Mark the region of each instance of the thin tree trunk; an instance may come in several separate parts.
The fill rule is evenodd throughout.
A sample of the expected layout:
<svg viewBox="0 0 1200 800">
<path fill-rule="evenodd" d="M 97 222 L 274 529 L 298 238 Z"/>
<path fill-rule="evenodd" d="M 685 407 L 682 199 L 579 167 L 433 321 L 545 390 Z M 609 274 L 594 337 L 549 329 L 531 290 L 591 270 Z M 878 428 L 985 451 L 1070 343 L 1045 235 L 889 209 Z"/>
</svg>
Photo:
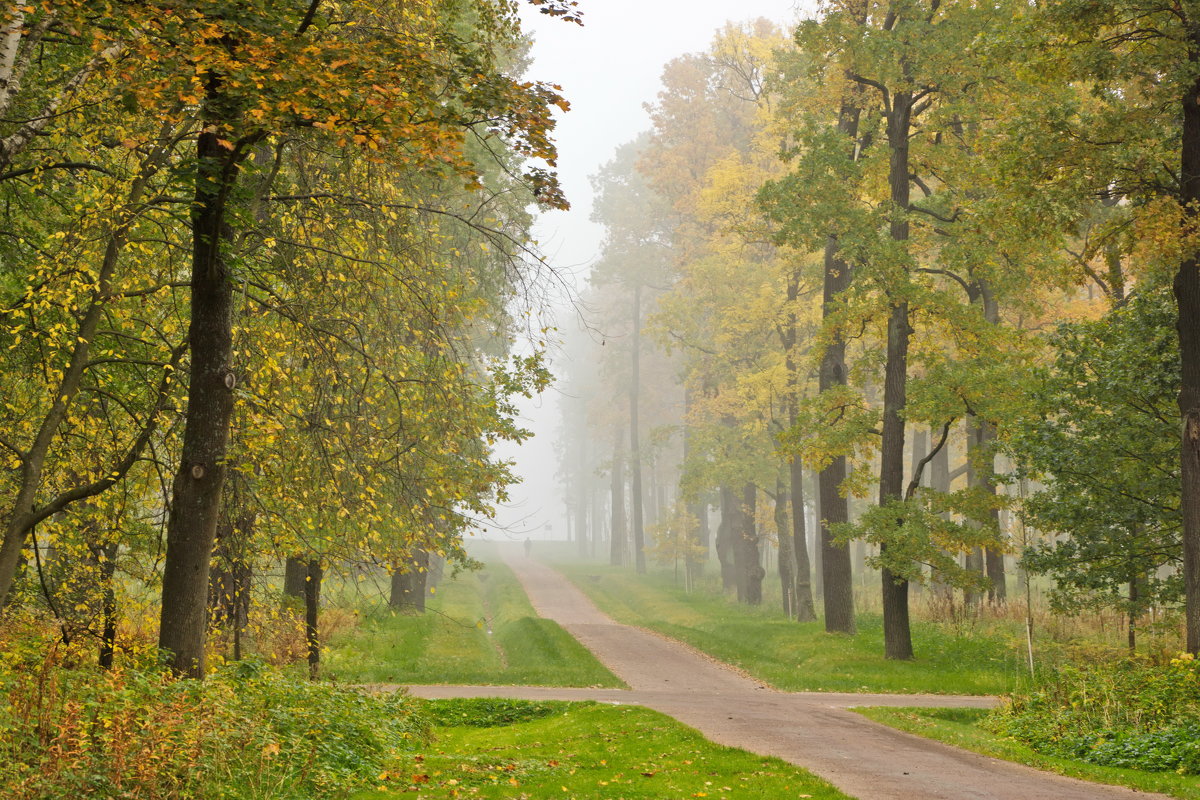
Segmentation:
<svg viewBox="0 0 1200 800">
<path fill-rule="evenodd" d="M 727 590 L 734 588 L 740 589 L 737 567 L 735 561 L 735 540 L 741 528 L 741 506 L 732 488 L 727 486 L 721 486 L 720 491 L 721 519 L 718 527 L 716 549 L 718 560 L 720 564 L 723 588 Z"/>
<path fill-rule="evenodd" d="M 781 475 L 776 479 L 776 492 L 773 516 L 778 537 L 779 553 L 777 561 L 781 590 L 782 607 L 786 617 L 790 619 L 796 615 L 796 587 L 794 543 L 789 525 L 788 512 L 789 493 Z"/>
<path fill-rule="evenodd" d="M 994 497 L 997 493 L 994 464 L 994 456 L 987 452 L 990 442 L 996 438 L 996 427 L 991 421 L 982 419 L 978 423 L 975 440 L 975 447 L 985 455 L 975 459 L 979 464 L 978 485 Z M 1007 595 L 1004 559 L 1002 550 L 995 548 L 986 548 L 984 554 L 984 570 L 989 580 L 988 597 L 989 602 L 1000 605 L 1005 604 Z M 999 306 L 988 282 L 980 278 L 973 282 L 982 305 L 984 320 L 995 327 L 1000 324 Z M 992 523 L 997 531 L 1001 532 L 999 508 L 994 506 L 990 513 Z"/>
<path fill-rule="evenodd" d="M 974 416 L 968 416 L 965 423 L 967 447 L 967 483 L 969 488 L 980 488 L 980 470 L 976 468 L 974 456 L 979 446 L 981 420 Z M 976 546 L 967 553 L 965 561 L 965 569 L 975 575 L 986 575 L 986 569 L 983 548 Z M 983 593 L 976 588 L 965 588 L 964 593 L 964 605 L 969 608 L 977 609 L 983 601 Z"/>
<path fill-rule="evenodd" d="M 919 426 L 912 429 L 912 438 L 909 474 L 914 478 L 917 474 L 918 466 L 928 453 L 929 447 L 929 437 L 927 429 Z M 915 594 L 919 594 L 924 586 L 920 581 L 910 585 L 911 591 Z M 924 473 L 920 485 L 926 484 Z"/>
<path fill-rule="evenodd" d="M 935 453 L 929 465 L 930 469 L 929 486 L 932 491 L 944 494 L 950 492 L 949 445 L 947 444 Z M 943 599 L 953 602 L 954 592 L 952 585 L 945 581 L 944 576 L 936 570 L 931 570 L 931 583 L 934 593 Z M 948 514 L 943 511 L 942 518 L 949 518 Z"/>
<path fill-rule="evenodd" d="M 632 526 L 635 568 L 638 574 L 646 573 L 643 509 L 643 495 L 640 441 L 639 406 L 640 382 L 641 285 L 637 284 L 634 289 L 633 312 L 633 332 L 631 346 L 630 416 L 632 520 Z"/>
<path fill-rule="evenodd" d="M 1200 656 L 1200 258 L 1190 249 L 1174 279 L 1181 366 L 1181 383 L 1178 401 L 1181 418 L 1181 498 L 1186 639 L 1187 651 Z M 1200 78 L 1196 78 L 1188 87 L 1182 100 L 1182 127 L 1180 204 L 1187 218 L 1184 226 L 1190 230 L 1200 215 Z M 1188 43 L 1188 60 L 1193 67 L 1200 63 L 1200 21 L 1190 20 Z"/>
<path fill-rule="evenodd" d="M 808 550 L 805 501 L 802 464 L 797 458 L 789 466 L 789 476 L 793 548 L 796 563 L 795 584 L 795 618 L 801 622 L 812 622 L 817 618 L 814 607 L 812 584 L 812 571 Z M 788 535 L 784 531 L 781 536 Z"/>
<path fill-rule="evenodd" d="M 319 611 L 321 586 L 323 578 L 323 570 L 319 560 L 308 560 L 305 589 L 305 635 L 307 650 L 307 659 L 310 679 L 315 680 L 319 674 L 320 660 Z"/>
<path fill-rule="evenodd" d="M 5 518 L 3 539 L 0 543 L 0 608 L 6 602 L 10 588 L 23 560 L 22 552 L 33 526 L 77 501 L 96 495 L 116 482 L 136 460 L 152 435 L 170 393 L 164 385 L 160 398 L 147 417 L 144 430 L 134 441 L 121 463 L 93 484 L 76 486 L 60 493 L 49 502 L 39 498 L 45 466 L 80 388 L 91 357 L 91 347 L 108 308 L 113 279 L 131 227 L 140 215 L 139 207 L 150 181 L 157 172 L 168 151 L 168 145 L 160 141 L 156 149 L 142 164 L 142 172 L 131 184 L 124 208 L 109 237 L 96 274 L 96 286 L 77 323 L 70 356 L 62 370 L 51 402 L 26 450 L 20 456 L 20 469 L 15 495 Z"/>
<path fill-rule="evenodd" d="M 621 444 L 624 432 L 618 426 L 616 430 L 611 475 L 611 516 L 610 539 L 610 565 L 619 566 L 625 564 L 626 537 L 627 539 L 626 527 L 623 466 L 624 456 Z"/>
<path fill-rule="evenodd" d="M 589 536 L 588 525 L 588 508 L 589 504 L 588 489 L 589 488 L 587 439 L 586 435 L 579 435 L 577 445 L 579 450 L 577 480 L 575 525 L 576 529 L 578 554 L 582 559 L 588 556 L 590 539 L 595 536 L 593 531 Z"/>
<path fill-rule="evenodd" d="M 90 548 L 98 562 L 102 587 L 102 617 L 103 625 L 97 665 L 105 669 L 111 669 L 114 662 L 117 627 L 117 605 L 114 582 L 116 563 L 119 547 L 115 542 Z"/>
<path fill-rule="evenodd" d="M 1137 623 L 1141 613 L 1138 603 L 1140 599 L 1140 584 L 1142 579 L 1136 565 L 1131 574 L 1129 582 L 1129 600 L 1127 644 L 1129 653 L 1132 657 L 1136 652 L 1136 633 Z"/>
</svg>

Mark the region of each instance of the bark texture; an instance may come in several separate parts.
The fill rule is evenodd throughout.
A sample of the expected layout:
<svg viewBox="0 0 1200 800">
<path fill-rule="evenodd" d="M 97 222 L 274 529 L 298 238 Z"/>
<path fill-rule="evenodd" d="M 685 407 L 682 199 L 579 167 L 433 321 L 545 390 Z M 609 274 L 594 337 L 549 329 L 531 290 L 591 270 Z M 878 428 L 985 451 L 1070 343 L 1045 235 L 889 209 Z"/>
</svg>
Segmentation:
<svg viewBox="0 0 1200 800">
<path fill-rule="evenodd" d="M 1181 502 L 1185 601 L 1186 645 L 1189 652 L 1200 655 L 1200 257 L 1192 253 L 1184 258 L 1175 277 L 1173 289 L 1177 304 L 1177 330 L 1180 344 L 1181 382 L 1178 403 L 1181 419 Z M 1188 87 L 1182 100 L 1181 191 L 1180 201 L 1192 226 L 1200 215 L 1200 77 Z M 1189 20 L 1188 55 L 1193 67 L 1200 62 L 1200 20 Z"/>
<path fill-rule="evenodd" d="M 224 246 L 233 238 L 225 216 L 225 202 L 236 181 L 237 167 L 218 130 L 225 120 L 233 117 L 216 76 L 208 75 L 203 112 L 204 130 L 197 136 L 197 162 L 192 220 L 193 249 L 190 288 L 189 348 L 191 353 L 187 406 L 180 463 L 173 482 L 164 565 L 159 645 L 167 653 L 170 667 L 177 675 L 200 678 L 204 673 L 204 649 L 209 571 L 226 472 L 226 457 L 236 378 L 231 365 L 232 284 Z"/>
</svg>

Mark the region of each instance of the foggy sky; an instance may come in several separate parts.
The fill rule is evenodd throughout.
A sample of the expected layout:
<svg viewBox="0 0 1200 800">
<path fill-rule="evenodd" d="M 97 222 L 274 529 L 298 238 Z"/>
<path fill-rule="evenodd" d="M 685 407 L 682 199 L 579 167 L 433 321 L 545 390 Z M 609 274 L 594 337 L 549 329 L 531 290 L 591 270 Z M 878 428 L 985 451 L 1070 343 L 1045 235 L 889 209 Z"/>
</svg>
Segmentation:
<svg viewBox="0 0 1200 800">
<path fill-rule="evenodd" d="M 523 3 L 524 28 L 534 34 L 533 61 L 526 78 L 559 85 L 571 106 L 570 112 L 558 115 L 555 137 L 559 152 L 558 172 L 572 210 L 543 214 L 535 233 L 550 263 L 577 288 L 583 288 L 590 263 L 598 256 L 604 230 L 591 222 L 590 176 L 612 157 L 616 148 L 650 127 L 649 117 L 643 106 L 656 100 L 663 65 L 682 54 L 705 50 L 726 22 L 741 22 L 763 17 L 786 25 L 813 14 L 817 0 L 580 0 L 585 19 L 582 27 L 542 15 Z M 554 440 L 560 421 L 557 390 L 553 387 L 539 398 L 522 403 L 523 426 L 535 430 L 535 438 L 519 447 L 500 447 L 501 457 L 515 458 L 523 483 L 511 488 L 512 503 L 499 509 L 497 522 L 512 538 L 565 538 L 566 524 L 558 479 Z M 565 302 L 559 317 L 562 329 L 575 328 L 574 313 Z"/>
</svg>

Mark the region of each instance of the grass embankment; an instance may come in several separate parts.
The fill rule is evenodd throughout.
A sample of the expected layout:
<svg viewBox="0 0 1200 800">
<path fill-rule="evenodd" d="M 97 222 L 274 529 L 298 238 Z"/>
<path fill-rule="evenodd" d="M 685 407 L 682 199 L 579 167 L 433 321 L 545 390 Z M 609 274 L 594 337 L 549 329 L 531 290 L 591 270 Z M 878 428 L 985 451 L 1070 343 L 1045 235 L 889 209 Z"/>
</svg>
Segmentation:
<svg viewBox="0 0 1200 800">
<path fill-rule="evenodd" d="M 427 612 L 418 614 L 377 606 L 364 611 L 361 625 L 333 639 L 326 661 L 326 673 L 342 682 L 378 683 L 526 685 L 621 687 L 622 683 L 556 623 L 538 617 L 510 570 L 497 560 L 492 560 L 480 571 L 447 576 L 427 601 Z"/>
<path fill-rule="evenodd" d="M 435 727 L 435 744 L 402 759 L 400 765 L 386 773 L 379 789 L 354 795 L 355 800 L 382 800 L 399 796 L 428 799 L 457 797 L 594 799 L 707 797 L 713 800 L 768 797 L 843 799 L 847 796 L 812 774 L 781 761 L 713 744 L 692 730 L 659 713 L 633 706 L 616 707 L 589 703 L 521 703 L 517 701 L 431 701 L 429 708 L 436 722 L 453 722 L 453 727 Z"/>
<path fill-rule="evenodd" d="M 588 564 L 557 564 L 600 608 L 619 621 L 652 629 L 679 639 L 778 688 L 793 691 L 825 691 L 972 694 L 1004 693 L 1016 688 L 1023 675 L 1019 652 L 1009 643 L 1013 636 L 1003 630 L 957 629 L 953 626 L 914 620 L 912 630 L 917 658 L 909 662 L 884 660 L 882 620 L 878 614 L 858 613 L 858 635 L 852 636 L 826 634 L 821 622 L 799 623 L 786 619 L 778 608 L 770 606 L 750 607 L 738 604 L 718 593 L 701 589 L 688 594 L 674 584 L 670 572 L 636 576 L 631 570 Z"/>
<path fill-rule="evenodd" d="M 1040 769 L 1095 782 L 1127 786 L 1141 791 L 1156 792 L 1188 800 L 1200 800 L 1200 781 L 1194 776 L 1187 776 L 1166 772 L 1154 772 L 1094 765 L 1076 760 L 1044 755 L 1012 739 L 990 732 L 980 725 L 989 712 L 976 709 L 892 708 L 871 707 L 855 709 L 858 713 L 883 724 L 988 756 L 1016 762 Z"/>
</svg>

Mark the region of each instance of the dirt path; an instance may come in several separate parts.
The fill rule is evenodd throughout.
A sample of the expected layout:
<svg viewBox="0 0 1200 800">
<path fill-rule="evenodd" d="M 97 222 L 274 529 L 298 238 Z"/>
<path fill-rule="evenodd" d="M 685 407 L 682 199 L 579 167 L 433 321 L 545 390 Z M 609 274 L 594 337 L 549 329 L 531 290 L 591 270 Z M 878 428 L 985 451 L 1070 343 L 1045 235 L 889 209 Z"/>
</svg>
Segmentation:
<svg viewBox="0 0 1200 800">
<path fill-rule="evenodd" d="M 987 707 L 995 702 L 991 698 L 954 696 L 799 693 L 777 692 L 669 638 L 613 622 L 557 571 L 523 556 L 516 546 L 501 549 L 539 614 L 562 625 L 630 686 L 630 690 L 523 687 L 413 686 L 409 690 L 421 697 L 501 696 L 528 699 L 592 700 L 645 705 L 697 729 L 714 742 L 777 757 L 806 768 L 862 800 L 1112 800 L 1165 797 L 1069 779 L 961 750 L 875 724 L 846 708 L 873 705 Z"/>
</svg>

